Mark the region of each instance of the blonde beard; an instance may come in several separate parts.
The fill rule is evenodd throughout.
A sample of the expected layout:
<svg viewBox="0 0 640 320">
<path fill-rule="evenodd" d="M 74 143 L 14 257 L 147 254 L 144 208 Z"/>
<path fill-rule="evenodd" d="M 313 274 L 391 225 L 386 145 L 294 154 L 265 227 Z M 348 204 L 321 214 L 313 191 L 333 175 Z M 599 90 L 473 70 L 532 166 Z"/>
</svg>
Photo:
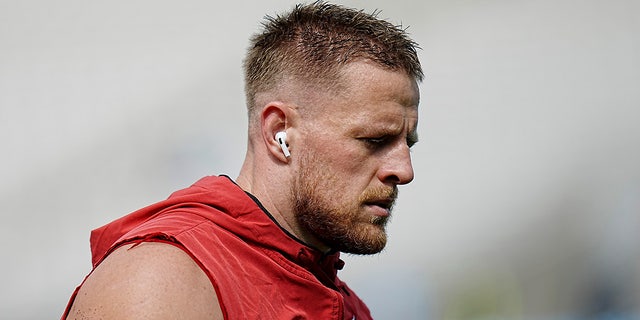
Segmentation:
<svg viewBox="0 0 640 320">
<path fill-rule="evenodd" d="M 389 217 L 367 216 L 364 211 L 364 204 L 372 199 L 387 198 L 395 198 L 397 194 L 397 187 L 383 187 L 365 190 L 360 196 L 352 200 L 341 190 L 336 190 L 340 178 L 324 165 L 317 161 L 318 157 L 307 155 L 301 159 L 300 168 L 298 175 L 292 184 L 291 192 L 294 203 L 294 214 L 301 227 L 335 251 L 357 254 L 375 254 L 383 250 L 386 245 L 387 239 L 385 228 Z"/>
</svg>

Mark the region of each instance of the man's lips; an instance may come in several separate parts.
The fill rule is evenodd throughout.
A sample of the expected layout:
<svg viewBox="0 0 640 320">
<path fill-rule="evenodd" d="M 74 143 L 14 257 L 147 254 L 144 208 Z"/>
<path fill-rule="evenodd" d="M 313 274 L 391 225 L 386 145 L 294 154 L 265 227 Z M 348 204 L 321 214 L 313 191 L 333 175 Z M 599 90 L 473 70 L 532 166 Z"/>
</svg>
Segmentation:
<svg viewBox="0 0 640 320">
<path fill-rule="evenodd" d="M 368 189 L 360 198 L 360 203 L 371 211 L 374 216 L 382 217 L 386 217 L 390 216 L 391 211 L 396 199 L 397 199 L 398 191 L 396 187 L 391 188 L 383 187 Z"/>
<path fill-rule="evenodd" d="M 365 202 L 365 205 L 370 206 L 375 208 L 379 208 L 379 210 L 376 210 L 376 215 L 385 216 L 389 215 L 395 201 L 395 199 L 393 198 L 382 198 L 384 199 L 380 199 L 370 200 Z"/>
</svg>

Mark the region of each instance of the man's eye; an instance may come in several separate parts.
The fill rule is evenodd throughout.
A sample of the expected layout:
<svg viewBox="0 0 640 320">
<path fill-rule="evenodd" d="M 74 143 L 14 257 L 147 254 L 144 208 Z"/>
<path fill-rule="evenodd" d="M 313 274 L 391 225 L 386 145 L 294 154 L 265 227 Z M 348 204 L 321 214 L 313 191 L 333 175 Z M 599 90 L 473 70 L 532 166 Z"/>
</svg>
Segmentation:
<svg viewBox="0 0 640 320">
<path fill-rule="evenodd" d="M 419 141 L 416 139 L 407 139 L 407 144 L 409 148 L 411 148 Z"/>
<path fill-rule="evenodd" d="M 389 140 L 389 138 L 385 136 L 384 137 L 364 138 L 360 139 L 363 141 L 369 146 L 372 147 L 380 147 L 385 145 Z"/>
<path fill-rule="evenodd" d="M 376 144 L 381 144 L 385 142 L 387 140 L 384 138 L 368 138 L 366 139 L 369 143 Z"/>
</svg>

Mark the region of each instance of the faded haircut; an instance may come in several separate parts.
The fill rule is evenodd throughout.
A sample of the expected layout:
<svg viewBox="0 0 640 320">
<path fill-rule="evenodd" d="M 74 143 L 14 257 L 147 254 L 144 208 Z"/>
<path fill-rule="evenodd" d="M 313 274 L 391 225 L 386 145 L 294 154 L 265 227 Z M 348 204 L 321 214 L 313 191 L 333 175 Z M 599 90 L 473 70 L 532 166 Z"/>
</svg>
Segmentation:
<svg viewBox="0 0 640 320">
<path fill-rule="evenodd" d="M 418 45 L 409 38 L 404 28 L 378 18 L 379 10 L 369 14 L 362 11 L 320 1 L 309 4 L 299 4 L 291 11 L 282 15 L 265 17 L 262 32 L 254 35 L 251 39 L 247 55 L 244 61 L 245 81 L 245 92 L 249 114 L 253 113 L 256 94 L 275 89 L 282 80 L 291 78 L 297 81 L 327 86 L 336 80 L 341 67 L 350 62 L 368 60 L 381 67 L 394 71 L 402 71 L 417 81 L 422 81 L 423 74 L 416 52 Z"/>
</svg>

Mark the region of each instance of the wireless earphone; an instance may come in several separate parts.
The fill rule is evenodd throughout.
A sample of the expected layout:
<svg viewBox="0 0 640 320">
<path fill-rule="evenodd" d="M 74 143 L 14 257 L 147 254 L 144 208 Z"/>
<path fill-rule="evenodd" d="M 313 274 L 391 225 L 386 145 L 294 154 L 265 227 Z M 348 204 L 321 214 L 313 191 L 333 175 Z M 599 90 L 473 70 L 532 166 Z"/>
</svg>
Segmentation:
<svg viewBox="0 0 640 320">
<path fill-rule="evenodd" d="M 287 158 L 290 157 L 290 152 L 287 145 L 286 140 L 286 132 L 282 131 L 276 133 L 275 138 L 278 142 L 282 150 L 282 151 Z"/>
</svg>

